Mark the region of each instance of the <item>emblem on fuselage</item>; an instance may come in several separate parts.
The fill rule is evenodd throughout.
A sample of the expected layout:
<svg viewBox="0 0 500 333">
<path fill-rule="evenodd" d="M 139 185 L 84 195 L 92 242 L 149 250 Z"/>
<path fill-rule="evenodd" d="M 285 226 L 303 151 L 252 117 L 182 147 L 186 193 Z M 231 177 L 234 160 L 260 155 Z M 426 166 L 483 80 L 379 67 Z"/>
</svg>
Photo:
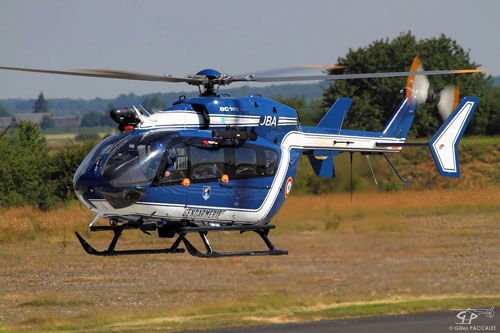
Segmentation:
<svg viewBox="0 0 500 333">
<path fill-rule="evenodd" d="M 203 189 L 203 191 L 202 195 L 204 200 L 208 200 L 210 197 L 211 191 L 211 187 L 209 186 L 204 186 Z"/>
<path fill-rule="evenodd" d="M 289 177 L 286 182 L 284 196 L 285 194 L 285 198 L 288 198 L 289 194 L 291 190 L 293 181 L 292 177 Z"/>
</svg>

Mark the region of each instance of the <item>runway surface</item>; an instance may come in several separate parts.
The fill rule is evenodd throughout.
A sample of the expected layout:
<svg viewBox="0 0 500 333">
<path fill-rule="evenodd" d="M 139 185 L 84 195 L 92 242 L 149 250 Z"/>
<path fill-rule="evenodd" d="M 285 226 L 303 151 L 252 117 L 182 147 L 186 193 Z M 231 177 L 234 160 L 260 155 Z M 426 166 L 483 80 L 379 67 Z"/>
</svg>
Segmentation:
<svg viewBox="0 0 500 333">
<path fill-rule="evenodd" d="M 285 332 L 336 332 L 365 333 L 420 332 L 430 333 L 439 332 L 462 332 L 466 331 L 471 332 L 500 332 L 500 313 L 492 318 L 487 318 L 482 315 L 471 321 L 471 324 L 461 324 L 462 320 L 458 319 L 457 314 L 461 311 L 451 311 L 447 312 L 434 312 L 399 315 L 357 318 L 344 319 L 301 323 L 272 325 L 210 330 L 201 332 L 254 332 L 258 333 Z"/>
</svg>

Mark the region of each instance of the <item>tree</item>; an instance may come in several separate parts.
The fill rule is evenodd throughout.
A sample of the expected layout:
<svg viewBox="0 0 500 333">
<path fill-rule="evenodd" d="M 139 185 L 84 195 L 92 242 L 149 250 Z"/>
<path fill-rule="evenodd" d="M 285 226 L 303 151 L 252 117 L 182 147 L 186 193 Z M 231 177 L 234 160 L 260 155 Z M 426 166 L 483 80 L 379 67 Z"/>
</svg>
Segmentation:
<svg viewBox="0 0 500 333">
<path fill-rule="evenodd" d="M 274 100 L 280 103 L 288 106 L 298 111 L 299 110 L 305 110 L 306 108 L 306 100 L 304 95 L 299 97 L 300 96 L 294 96 L 286 98 L 287 97 L 281 97 L 283 96 L 279 95 L 278 96 L 274 98 Z"/>
<path fill-rule="evenodd" d="M 54 128 L 55 126 L 55 124 L 53 118 L 49 115 L 45 115 L 42 119 L 41 124 L 40 122 L 40 127 L 43 129 Z"/>
<path fill-rule="evenodd" d="M 51 160 L 51 170 L 50 177 L 55 183 L 54 195 L 63 200 L 66 200 L 72 198 L 76 198 L 74 192 L 71 188 L 73 184 L 73 177 L 78 167 L 97 142 L 92 140 L 87 140 L 80 144 L 76 144 L 71 142 L 67 143 L 63 149 L 54 154 Z"/>
<path fill-rule="evenodd" d="M 303 115 L 301 113 L 301 119 L 304 124 L 307 125 L 306 122 L 309 118 L 310 120 L 310 126 L 315 126 L 322 118 L 328 109 L 328 108 L 323 107 L 323 102 L 322 98 L 313 98 L 309 103 L 307 109 L 307 113 Z"/>
<path fill-rule="evenodd" d="M 306 99 L 305 95 L 301 96 L 283 97 L 280 95 L 273 99 L 280 103 L 286 105 L 296 110 L 299 116 L 302 125 L 309 126 L 315 126 L 321 119 L 325 112 L 323 107 L 321 98 L 315 98 L 310 100 L 309 104 L 306 103 Z"/>
<path fill-rule="evenodd" d="M 33 205 L 43 209 L 51 208 L 55 204 L 54 187 L 54 182 L 49 181 L 50 167 L 50 156 L 47 149 L 44 137 L 40 135 L 38 126 L 31 123 L 19 122 L 18 127 L 12 135 L 5 135 L 0 138 L 0 153 L 2 157 L 0 160 L 0 184 L 2 184 L 2 191 L 0 191 L 0 205 L 4 206 L 21 205 Z"/>
<path fill-rule="evenodd" d="M 0 117 L 8 117 L 12 115 L 8 112 L 6 110 L 3 106 L 3 105 L 0 104 Z"/>
<path fill-rule="evenodd" d="M 115 108 L 113 104 L 111 103 L 109 103 L 107 107 L 103 117 L 101 121 L 101 125 L 104 126 L 108 126 L 112 127 L 116 126 L 116 123 L 111 119 L 110 115 L 110 111 L 114 109 Z"/>
<path fill-rule="evenodd" d="M 43 92 L 41 92 L 38 97 L 38 98 L 33 107 L 34 113 L 48 113 L 49 111 L 48 104 L 44 97 Z"/>
<path fill-rule="evenodd" d="M 155 95 L 146 96 L 142 103 L 142 106 L 149 112 L 154 111 L 165 108 L 166 107 L 165 103 L 158 98 L 159 97 Z"/>
<path fill-rule="evenodd" d="M 81 126 L 84 127 L 94 127 L 99 126 L 102 124 L 104 116 L 102 112 L 96 111 L 92 111 L 87 113 L 82 117 L 82 121 Z"/>
<path fill-rule="evenodd" d="M 475 112 L 478 112 L 484 116 L 478 121 L 481 121 L 481 126 L 477 126 L 480 128 L 485 130 L 483 131 L 470 133 L 478 135 L 480 134 L 493 135 L 499 135 L 500 133 L 500 87 L 498 86 L 493 86 L 488 88 L 481 98 L 478 108 Z M 477 115 L 473 115 L 473 118 Z"/>
<path fill-rule="evenodd" d="M 441 36 L 417 41 L 415 36 L 409 32 L 401 34 L 391 41 L 382 39 L 372 42 L 369 46 L 355 50 L 350 49 L 345 57 L 339 57 L 337 63 L 346 67 L 345 73 L 361 73 L 403 71 L 408 71 L 413 58 L 418 54 L 426 70 L 453 69 L 475 69 L 480 66 L 470 60 L 469 52 L 464 50 L 456 41 L 447 37 L 443 33 Z M 405 87 L 407 78 L 387 78 L 344 80 L 338 80 L 324 91 L 324 108 L 330 107 L 338 97 L 353 97 L 353 103 L 344 122 L 344 128 L 374 131 L 380 131 L 403 97 L 399 91 Z M 487 78 L 482 74 L 442 75 L 429 76 L 431 86 L 436 92 L 448 85 L 454 84 L 460 87 L 461 95 L 481 96 L 485 90 Z M 432 135 L 442 122 L 437 112 L 436 103 L 428 102 L 419 107 L 410 135 L 421 137 Z M 484 114 L 477 109 L 469 125 L 469 132 L 484 131 Z M 337 70 L 330 70 L 329 74 L 338 74 Z"/>
</svg>

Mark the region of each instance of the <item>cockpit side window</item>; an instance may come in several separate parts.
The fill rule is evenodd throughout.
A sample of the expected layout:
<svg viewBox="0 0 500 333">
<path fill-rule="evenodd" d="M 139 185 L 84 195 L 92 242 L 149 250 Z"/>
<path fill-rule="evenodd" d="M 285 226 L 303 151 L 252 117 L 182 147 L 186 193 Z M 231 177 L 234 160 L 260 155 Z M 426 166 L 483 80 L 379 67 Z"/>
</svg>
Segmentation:
<svg viewBox="0 0 500 333">
<path fill-rule="evenodd" d="M 131 136 L 121 142 L 111 153 L 103 169 L 102 174 L 110 183 L 113 187 L 133 186 L 149 184 L 156 175 L 164 154 L 165 148 L 170 140 L 169 133 L 159 132 L 151 132 L 149 133 L 139 133 Z"/>
<path fill-rule="evenodd" d="M 164 157 L 165 161 L 164 169 L 160 177 L 159 185 L 171 185 L 180 183 L 183 179 L 187 177 L 188 163 L 187 146 L 182 142 L 175 142 L 170 146 L 168 147 Z"/>
</svg>

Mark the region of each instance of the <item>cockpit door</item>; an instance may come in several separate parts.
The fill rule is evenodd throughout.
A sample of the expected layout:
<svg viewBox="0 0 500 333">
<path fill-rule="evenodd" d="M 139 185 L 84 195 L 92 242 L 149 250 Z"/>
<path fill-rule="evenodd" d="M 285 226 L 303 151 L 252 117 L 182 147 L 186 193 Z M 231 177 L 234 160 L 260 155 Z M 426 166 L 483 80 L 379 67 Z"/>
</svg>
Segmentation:
<svg viewBox="0 0 500 333">
<path fill-rule="evenodd" d="M 183 185 L 183 180 L 187 177 L 188 163 L 187 146 L 180 138 L 172 140 L 168 146 L 162 159 L 161 165 L 155 180 L 152 185 L 148 194 L 148 200 L 151 202 L 157 202 L 159 206 L 163 207 L 164 215 L 171 216 L 175 218 L 179 218 L 179 211 L 183 210 L 187 202 L 188 188 Z"/>
</svg>

